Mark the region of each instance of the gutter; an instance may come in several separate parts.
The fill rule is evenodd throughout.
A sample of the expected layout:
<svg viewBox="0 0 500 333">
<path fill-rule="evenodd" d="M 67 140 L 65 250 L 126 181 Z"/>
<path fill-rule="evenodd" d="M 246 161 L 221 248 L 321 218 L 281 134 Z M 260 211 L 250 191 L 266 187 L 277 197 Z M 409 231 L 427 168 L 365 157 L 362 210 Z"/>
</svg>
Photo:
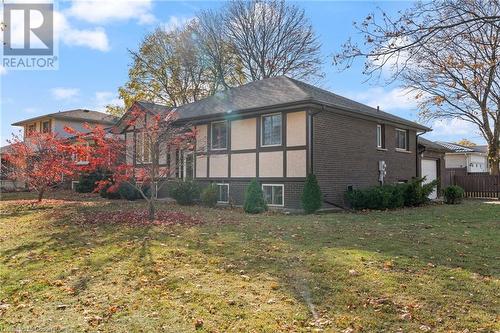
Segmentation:
<svg viewBox="0 0 500 333">
<path fill-rule="evenodd" d="M 424 131 L 420 133 L 416 133 L 416 149 L 415 147 L 416 155 L 416 178 L 420 177 L 419 176 L 419 154 L 423 153 L 427 149 L 423 148 L 425 149 L 421 152 L 419 152 L 418 145 L 418 140 L 419 136 L 420 136 L 426 133 L 427 131 L 424 130 Z"/>
</svg>

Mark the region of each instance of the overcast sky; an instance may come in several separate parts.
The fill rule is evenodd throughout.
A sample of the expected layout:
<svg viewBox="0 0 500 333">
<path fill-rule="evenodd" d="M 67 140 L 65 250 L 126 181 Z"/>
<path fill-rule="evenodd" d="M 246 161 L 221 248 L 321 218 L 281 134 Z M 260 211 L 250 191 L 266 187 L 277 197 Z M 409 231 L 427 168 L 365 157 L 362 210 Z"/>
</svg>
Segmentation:
<svg viewBox="0 0 500 333">
<path fill-rule="evenodd" d="M 48 113 L 77 108 L 84 108 L 101 111 L 110 103 L 121 103 L 117 98 L 117 88 L 127 80 L 127 71 L 130 60 L 127 49 L 136 49 L 143 36 L 159 25 L 170 27 L 182 25 L 200 9 L 221 7 L 222 2 L 188 1 L 147 1 L 102 0 L 98 2 L 62 1 L 56 4 L 58 8 L 55 14 L 55 29 L 59 39 L 59 69 L 55 71 L 13 71 L 0 67 L 1 145 L 18 129 L 10 126 L 13 122 Z M 300 1 L 294 3 L 304 8 L 323 45 L 325 79 L 319 85 L 339 94 L 412 120 L 418 120 L 418 111 L 413 100 L 396 85 L 386 86 L 380 83 L 368 82 L 361 72 L 361 63 L 356 64 L 349 70 L 341 73 L 331 65 L 331 56 L 348 37 L 358 38 L 352 26 L 353 21 L 359 21 L 368 13 L 380 7 L 392 14 L 411 5 L 409 1 L 399 2 L 390 1 L 376 2 Z M 462 121 L 453 120 L 426 123 L 435 130 L 425 136 L 433 140 L 456 141 L 463 137 L 479 143 L 483 141 L 475 128 Z"/>
</svg>

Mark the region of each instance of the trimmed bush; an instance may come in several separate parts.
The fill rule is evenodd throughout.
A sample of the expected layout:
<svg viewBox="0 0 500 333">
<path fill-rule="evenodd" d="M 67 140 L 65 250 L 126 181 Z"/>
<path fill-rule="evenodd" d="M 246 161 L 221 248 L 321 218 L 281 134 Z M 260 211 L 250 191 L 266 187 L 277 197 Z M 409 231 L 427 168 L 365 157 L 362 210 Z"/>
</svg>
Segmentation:
<svg viewBox="0 0 500 333">
<path fill-rule="evenodd" d="M 445 201 L 448 204 L 457 204 L 461 203 L 463 198 L 465 194 L 464 190 L 460 186 L 452 185 L 444 189 L 444 193 Z"/>
<path fill-rule="evenodd" d="M 193 181 L 178 181 L 170 185 L 170 189 L 169 192 L 170 196 L 176 200 L 178 204 L 183 205 L 188 205 L 192 204 L 199 199 L 200 193 L 200 189 L 197 183 Z"/>
<path fill-rule="evenodd" d="M 419 206 L 426 203 L 430 201 L 429 196 L 437 185 L 438 184 L 437 179 L 427 184 L 423 184 L 425 177 L 421 178 L 414 178 L 408 183 L 404 189 L 404 197 L 405 201 L 404 206 Z"/>
<path fill-rule="evenodd" d="M 121 198 L 131 201 L 140 200 L 140 199 L 144 199 L 140 192 L 139 191 L 135 186 L 135 182 L 133 180 L 129 182 L 122 182 L 119 187 L 118 192 L 120 194 Z M 151 187 L 149 183 L 146 183 L 141 185 L 141 189 L 146 197 L 150 198 L 151 196 Z"/>
<path fill-rule="evenodd" d="M 201 200 L 203 204 L 204 205 L 208 207 L 215 207 L 217 203 L 218 198 L 217 195 L 217 185 L 213 183 L 211 183 L 211 184 L 204 188 L 201 194 Z"/>
<path fill-rule="evenodd" d="M 262 189 L 260 185 L 256 179 L 253 179 L 247 187 L 245 193 L 244 210 L 246 213 L 255 214 L 261 213 L 267 210 L 267 205 L 265 201 Z"/>
<path fill-rule="evenodd" d="M 387 185 L 372 187 L 365 189 L 360 189 L 346 192 L 346 200 L 354 210 L 367 209 L 372 209 L 376 210 L 400 208 L 406 206 L 418 206 L 426 203 L 430 200 L 428 197 L 437 185 L 437 181 L 422 185 L 424 179 L 420 178 L 416 178 L 408 183 L 403 184 Z"/>
<path fill-rule="evenodd" d="M 105 174 L 102 173 L 98 171 L 87 174 L 81 174 L 79 177 L 78 183 L 75 187 L 75 191 L 81 193 L 91 193 L 95 190 L 96 186 L 96 182 L 97 182 L 106 178 Z"/>
<path fill-rule="evenodd" d="M 118 192 L 122 198 L 130 201 L 134 201 L 140 198 L 140 195 L 136 188 L 131 184 L 127 182 L 122 182 L 119 186 Z"/>
<path fill-rule="evenodd" d="M 306 214 L 310 214 L 315 212 L 321 208 L 322 202 L 322 195 L 316 176 L 313 174 L 309 174 L 306 179 L 301 199 L 303 208 Z"/>
<path fill-rule="evenodd" d="M 110 183 L 105 186 L 105 187 L 101 189 L 99 193 L 101 197 L 108 199 L 120 199 L 121 197 L 121 196 L 117 190 L 113 191 L 109 191 L 109 188 L 113 185 Z"/>
</svg>

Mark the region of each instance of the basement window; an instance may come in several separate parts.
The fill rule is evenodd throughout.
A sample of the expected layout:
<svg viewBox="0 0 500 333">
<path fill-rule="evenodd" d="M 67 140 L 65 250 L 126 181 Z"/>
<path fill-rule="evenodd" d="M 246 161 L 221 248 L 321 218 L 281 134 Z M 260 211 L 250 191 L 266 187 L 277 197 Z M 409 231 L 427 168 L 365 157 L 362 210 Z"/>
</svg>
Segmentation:
<svg viewBox="0 0 500 333">
<path fill-rule="evenodd" d="M 262 187 L 264 195 L 264 197 L 266 201 L 269 206 L 283 206 L 284 204 L 284 185 L 280 184 L 263 184 Z"/>
<path fill-rule="evenodd" d="M 217 185 L 217 202 L 220 203 L 228 203 L 229 201 L 229 184 L 219 183 Z"/>
</svg>

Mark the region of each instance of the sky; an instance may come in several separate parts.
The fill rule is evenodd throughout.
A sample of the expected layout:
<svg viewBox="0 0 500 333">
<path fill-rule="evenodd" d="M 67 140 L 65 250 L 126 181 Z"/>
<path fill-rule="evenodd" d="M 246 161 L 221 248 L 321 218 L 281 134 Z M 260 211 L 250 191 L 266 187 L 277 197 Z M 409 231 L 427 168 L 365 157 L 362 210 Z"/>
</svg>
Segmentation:
<svg viewBox="0 0 500 333">
<path fill-rule="evenodd" d="M 224 2 L 194 1 L 151 1 L 103 0 L 94 2 L 73 0 L 69 1 L 56 1 L 54 17 L 55 33 L 57 37 L 59 69 L 49 71 L 23 71 L 0 68 L 0 97 L 1 145 L 5 145 L 8 138 L 20 129 L 9 125 L 17 121 L 59 111 L 80 108 L 104 111 L 107 104 L 121 104 L 116 90 L 127 81 L 128 67 L 131 61 L 128 50 L 135 50 L 145 35 L 160 25 L 170 28 L 181 26 L 196 15 L 197 11 L 209 8 L 219 8 Z M 484 142 L 475 127 L 463 121 L 455 120 L 424 122 L 419 120 L 417 107 L 414 99 L 404 93 L 397 83 L 387 86 L 384 82 L 368 81 L 362 73 L 362 62 L 357 62 L 348 70 L 342 72 L 332 65 L 331 57 L 349 37 L 359 38 L 353 26 L 354 21 L 360 22 L 365 15 L 380 8 L 389 13 L 395 14 L 400 10 L 411 6 L 411 2 L 385 1 L 294 1 L 295 5 L 303 8 L 322 44 L 323 70 L 325 75 L 318 85 L 333 92 L 374 107 L 378 106 L 383 110 L 430 126 L 434 130 L 424 136 L 432 140 L 455 141 L 466 138 L 478 143 Z"/>
</svg>

